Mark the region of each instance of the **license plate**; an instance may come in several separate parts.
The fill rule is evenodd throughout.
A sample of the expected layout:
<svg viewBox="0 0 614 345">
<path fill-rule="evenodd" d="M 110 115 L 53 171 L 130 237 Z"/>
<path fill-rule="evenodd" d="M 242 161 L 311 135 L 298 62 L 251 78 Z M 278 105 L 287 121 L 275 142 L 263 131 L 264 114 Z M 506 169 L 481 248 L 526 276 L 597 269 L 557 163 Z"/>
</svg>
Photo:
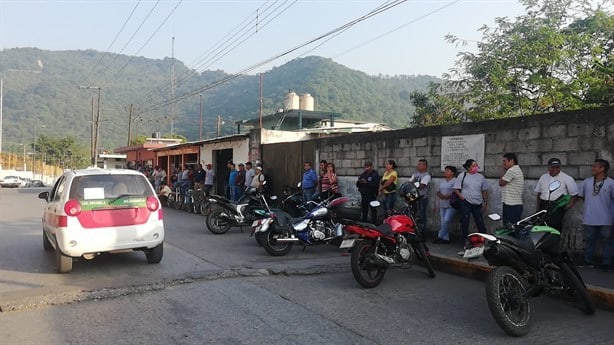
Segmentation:
<svg viewBox="0 0 614 345">
<path fill-rule="evenodd" d="M 468 259 L 470 258 L 474 258 L 482 255 L 484 251 L 484 246 L 479 246 L 481 247 L 476 247 L 468 249 L 465 250 L 463 257 Z"/>
<path fill-rule="evenodd" d="M 345 248 L 349 248 L 353 247 L 354 243 L 355 243 L 355 239 L 346 239 L 344 240 L 343 240 L 339 247 L 339 248 L 343 249 Z"/>
<path fill-rule="evenodd" d="M 260 225 L 260 220 L 256 220 L 252 223 L 252 227 L 258 227 L 256 226 Z"/>
</svg>

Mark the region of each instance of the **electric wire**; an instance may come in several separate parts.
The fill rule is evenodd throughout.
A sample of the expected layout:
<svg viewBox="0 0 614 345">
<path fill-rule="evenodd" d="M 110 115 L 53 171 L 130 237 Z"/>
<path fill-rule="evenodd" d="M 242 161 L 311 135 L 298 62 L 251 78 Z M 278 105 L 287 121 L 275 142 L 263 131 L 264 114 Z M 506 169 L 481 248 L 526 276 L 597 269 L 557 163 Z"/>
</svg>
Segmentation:
<svg viewBox="0 0 614 345">
<path fill-rule="evenodd" d="M 440 7 L 425 14 L 415 18 L 403 24 L 384 33 L 370 39 L 364 42 L 333 56 L 335 58 L 342 56 L 348 53 L 371 43 L 379 39 L 395 32 L 407 26 L 417 22 L 428 17 L 449 7 L 461 1 L 457 0 L 452 2 L 451 2 Z"/>
<path fill-rule="evenodd" d="M 221 79 L 201 88 L 189 92 L 172 100 L 168 100 L 151 106 L 142 110 L 140 113 L 148 112 L 157 109 L 206 91 L 232 80 L 255 69 L 265 65 L 282 57 L 290 54 L 306 46 L 344 30 L 372 17 L 391 9 L 407 1 L 408 0 L 397 0 L 380 6 L 364 15 L 348 22 L 341 26 L 307 41 L 258 63 L 246 68 L 241 71 Z"/>
<path fill-rule="evenodd" d="M 200 61 L 198 65 L 185 70 L 179 78 L 175 82 L 175 86 L 179 87 L 186 82 L 199 74 L 197 69 L 201 69 L 205 70 L 238 47 L 258 32 L 259 31 L 251 31 L 243 34 L 239 37 L 229 42 L 229 39 L 226 40 L 225 47 L 218 45 L 218 47 L 210 49 L 211 53 Z M 286 11 L 299 0 L 294 0 L 279 12 L 275 14 L 275 12 L 286 3 L 283 2 L 273 10 L 273 12 L 262 17 L 261 20 L 265 20 L 272 16 L 274 16 L 263 24 L 259 25 L 256 22 L 256 29 L 261 30 L 270 24 L 274 20 Z M 162 95 L 168 92 L 169 86 L 164 86 L 162 89 L 154 91 L 148 95 L 143 103 L 150 103 L 156 95 Z M 240 32 L 244 31 L 245 28 L 250 28 L 254 25 L 249 25 L 249 24 L 229 38 L 233 38 Z M 263 10 L 263 14 L 278 1 L 276 1 Z M 235 43 L 232 47 L 227 45 Z"/>
<path fill-rule="evenodd" d="M 137 56 L 141 51 L 153 38 L 157 33 L 163 26 L 181 4 L 184 0 L 180 0 L 167 16 L 157 28 L 145 42 L 130 58 L 111 78 L 112 79 L 116 78 Z"/>
<path fill-rule="evenodd" d="M 135 12 L 142 0 L 138 0 L 136 4 L 133 8 L 129 15 L 124 22 L 122 26 L 114 38 L 100 58 L 95 65 L 90 71 L 87 75 L 86 80 L 88 81 L 83 85 L 91 85 L 89 81 L 90 81 L 90 78 L 95 70 L 100 65 L 102 61 L 109 52 L 111 48 L 115 43 L 123 31 Z"/>
<path fill-rule="evenodd" d="M 107 72 L 110 68 L 121 55 L 126 48 L 134 38 L 151 15 L 160 2 L 162 0 L 157 0 L 156 2 L 144 19 L 142 20 L 140 24 L 129 39 L 124 45 L 120 51 L 116 54 L 114 58 L 106 67 L 103 72 L 100 73 L 94 80 L 93 84 L 96 84 Z"/>
</svg>

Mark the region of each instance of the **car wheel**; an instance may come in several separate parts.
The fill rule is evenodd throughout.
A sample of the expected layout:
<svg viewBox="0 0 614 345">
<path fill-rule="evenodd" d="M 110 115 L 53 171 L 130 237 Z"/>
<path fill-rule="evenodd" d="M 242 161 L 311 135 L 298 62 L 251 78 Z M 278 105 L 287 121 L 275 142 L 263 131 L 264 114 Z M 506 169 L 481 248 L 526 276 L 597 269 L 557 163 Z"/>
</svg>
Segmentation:
<svg viewBox="0 0 614 345">
<path fill-rule="evenodd" d="M 65 255 L 62 253 L 58 245 L 56 243 L 56 249 L 55 253 L 56 259 L 56 263 L 58 270 L 59 273 L 70 273 L 72 270 L 73 262 L 73 258 Z"/>
<path fill-rule="evenodd" d="M 44 231 L 44 229 L 42 234 L 43 240 L 43 247 L 45 251 L 50 251 L 54 249 L 51 243 L 47 237 Z"/>
<path fill-rule="evenodd" d="M 161 243 L 155 247 L 146 250 L 146 252 L 145 252 L 148 263 L 153 264 L 159 263 L 162 259 L 163 255 L 163 243 Z"/>
</svg>

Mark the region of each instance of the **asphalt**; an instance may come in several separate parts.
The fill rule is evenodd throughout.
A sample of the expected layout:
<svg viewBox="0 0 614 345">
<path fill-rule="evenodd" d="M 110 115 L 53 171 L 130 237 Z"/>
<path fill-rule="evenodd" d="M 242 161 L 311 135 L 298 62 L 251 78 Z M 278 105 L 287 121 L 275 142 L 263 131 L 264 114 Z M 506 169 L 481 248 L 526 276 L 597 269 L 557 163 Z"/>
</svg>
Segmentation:
<svg viewBox="0 0 614 345">
<path fill-rule="evenodd" d="M 463 249 L 462 243 L 438 244 L 434 244 L 429 241 L 428 245 L 431 255 L 431 262 L 436 270 L 483 281 L 485 280 L 491 268 L 483 257 L 471 259 L 465 259 L 457 253 Z M 580 273 L 597 308 L 614 311 L 614 271 L 607 271 L 597 268 L 579 268 Z"/>
</svg>

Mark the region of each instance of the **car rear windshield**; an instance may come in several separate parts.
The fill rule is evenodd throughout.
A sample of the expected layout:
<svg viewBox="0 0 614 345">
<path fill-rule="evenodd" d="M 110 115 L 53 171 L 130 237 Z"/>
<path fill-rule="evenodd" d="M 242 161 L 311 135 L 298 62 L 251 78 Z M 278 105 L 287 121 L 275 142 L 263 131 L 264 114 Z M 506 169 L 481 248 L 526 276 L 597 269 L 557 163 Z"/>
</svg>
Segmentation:
<svg viewBox="0 0 614 345">
<path fill-rule="evenodd" d="M 86 200 L 110 199 L 125 196 L 142 196 L 147 197 L 153 195 L 152 189 L 149 183 L 144 176 L 136 175 L 124 175 L 110 174 L 108 175 L 94 175 L 78 176 L 73 179 L 70 190 L 69 199 Z"/>
</svg>

